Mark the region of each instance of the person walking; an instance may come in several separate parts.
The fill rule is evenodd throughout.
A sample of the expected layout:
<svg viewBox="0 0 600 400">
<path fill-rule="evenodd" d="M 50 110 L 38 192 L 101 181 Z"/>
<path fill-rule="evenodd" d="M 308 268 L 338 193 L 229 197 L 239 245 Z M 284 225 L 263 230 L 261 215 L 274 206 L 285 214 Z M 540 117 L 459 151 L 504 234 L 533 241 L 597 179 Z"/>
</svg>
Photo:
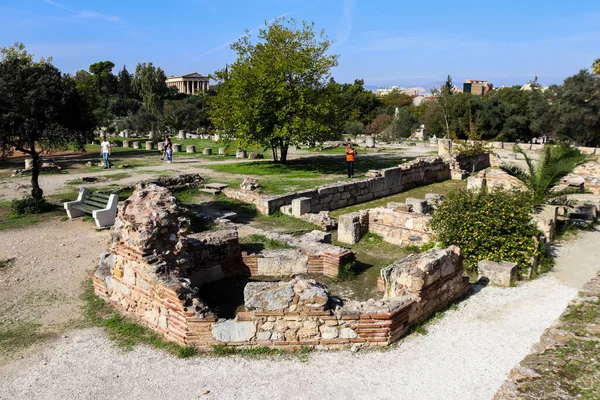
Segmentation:
<svg viewBox="0 0 600 400">
<path fill-rule="evenodd" d="M 355 157 L 357 153 L 357 151 L 353 148 L 351 143 L 348 143 L 346 148 L 345 150 L 346 158 L 346 162 L 348 178 L 353 178 L 354 174 L 354 167 Z"/>
<path fill-rule="evenodd" d="M 169 144 L 171 144 L 171 142 L 170 138 L 166 135 L 164 137 L 164 142 L 163 152 L 161 158 L 161 160 L 165 160 L 164 159 L 166 155 L 166 151 Z"/>
<path fill-rule="evenodd" d="M 111 146 L 110 142 L 107 141 L 106 136 L 102 136 L 102 141 L 100 145 L 101 147 L 101 153 L 103 160 L 104 167 L 105 169 L 110 168 L 111 164 L 110 165 L 109 157 L 111 153 Z"/>
<path fill-rule="evenodd" d="M 172 163 L 172 157 L 173 151 L 172 144 L 169 142 L 165 148 L 165 155 L 167 160 L 166 163 Z"/>
</svg>

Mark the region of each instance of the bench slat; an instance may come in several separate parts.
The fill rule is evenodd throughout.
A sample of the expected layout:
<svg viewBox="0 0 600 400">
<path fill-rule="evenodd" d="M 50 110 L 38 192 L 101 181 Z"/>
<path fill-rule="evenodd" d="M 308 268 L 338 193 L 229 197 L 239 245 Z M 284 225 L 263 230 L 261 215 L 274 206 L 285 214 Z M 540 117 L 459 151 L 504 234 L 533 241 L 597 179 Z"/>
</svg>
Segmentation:
<svg viewBox="0 0 600 400">
<path fill-rule="evenodd" d="M 94 196 L 92 196 L 87 198 L 84 200 L 89 200 L 87 199 L 94 201 L 105 204 L 108 204 L 109 200 L 107 199 Z"/>
<path fill-rule="evenodd" d="M 95 193 L 91 194 L 91 197 L 98 197 L 103 198 L 107 200 L 109 199 L 110 195 L 111 194 L 106 194 L 97 192 L 93 192 Z"/>
<path fill-rule="evenodd" d="M 85 199 L 83 203 L 84 205 L 88 205 L 97 209 L 101 209 L 105 208 L 107 204 L 105 202 L 101 202 L 95 201 L 91 199 Z"/>
<path fill-rule="evenodd" d="M 97 208 L 83 204 L 84 205 L 74 205 L 73 208 L 84 212 L 90 214 L 94 213 L 92 212 L 99 209 Z"/>
</svg>

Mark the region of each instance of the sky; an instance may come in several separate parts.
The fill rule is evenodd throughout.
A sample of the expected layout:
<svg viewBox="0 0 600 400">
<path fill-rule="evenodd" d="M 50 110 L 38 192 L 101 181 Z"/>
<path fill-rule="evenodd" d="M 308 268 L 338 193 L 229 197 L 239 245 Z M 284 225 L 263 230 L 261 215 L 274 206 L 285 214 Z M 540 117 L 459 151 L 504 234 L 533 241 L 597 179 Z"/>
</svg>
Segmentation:
<svg viewBox="0 0 600 400">
<path fill-rule="evenodd" d="M 339 66 L 331 71 L 338 82 L 350 82 L 362 78 L 368 87 L 421 86 L 428 88 L 442 83 L 449 74 L 459 86 L 466 79 L 485 79 L 497 86 L 523 84 L 537 76 L 542 85 L 559 84 L 567 77 L 591 65 L 600 55 L 600 0 L 476 0 L 428 0 L 414 1 L 394 0 L 169 0 L 0 0 L 0 47 L 23 41 L 29 52 L 42 57 L 52 56 L 54 64 L 64 72 L 73 73 L 97 61 L 110 60 L 116 64 L 115 73 L 125 65 L 132 72 L 138 62 L 151 62 L 161 67 L 167 75 L 179 75 L 192 72 L 208 75 L 234 61 L 237 55 L 228 47 L 248 30 L 255 36 L 263 25 L 281 16 L 314 22 L 316 30 L 323 30 L 334 43 L 331 51 L 339 56 Z"/>
</svg>

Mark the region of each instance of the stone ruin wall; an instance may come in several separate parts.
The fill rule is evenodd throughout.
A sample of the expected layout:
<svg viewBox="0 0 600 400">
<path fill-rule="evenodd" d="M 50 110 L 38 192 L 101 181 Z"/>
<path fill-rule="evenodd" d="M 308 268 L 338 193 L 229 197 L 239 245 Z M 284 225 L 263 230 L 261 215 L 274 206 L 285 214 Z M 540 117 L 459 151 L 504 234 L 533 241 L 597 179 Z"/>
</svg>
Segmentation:
<svg viewBox="0 0 600 400">
<path fill-rule="evenodd" d="M 209 281 L 218 277 L 252 272 L 252 266 L 246 265 L 236 255 L 237 237 L 229 232 L 218 235 L 211 232 L 187 236 L 176 202 L 165 188 L 148 187 L 133 194 L 119 210 L 118 221 L 112 231 L 109 252 L 102 257 L 100 266 L 93 276 L 95 293 L 124 314 L 180 345 L 209 350 L 214 345 L 253 347 L 260 346 L 294 349 L 304 346 L 319 349 L 336 349 L 354 346 L 386 346 L 407 332 L 411 324 L 422 320 L 465 294 L 469 287 L 468 280 L 462 279 L 462 259 L 457 248 L 432 251 L 403 260 L 390 266 L 383 284 L 388 286 L 384 300 L 350 301 L 343 305 L 329 295 L 326 287 L 312 280 L 293 278 L 290 282 L 271 283 L 259 282 L 246 285 L 245 293 L 246 310 L 229 320 L 218 319 L 202 300 L 202 288 L 193 287 L 188 277 L 199 271 L 204 274 L 202 279 Z"/>
<path fill-rule="evenodd" d="M 426 199 L 407 198 L 406 203 L 388 203 L 387 207 L 378 207 L 342 215 L 338 219 L 338 241 L 349 244 L 356 244 L 367 233 L 373 233 L 382 237 L 386 242 L 400 246 L 413 245 L 422 245 L 430 241 L 434 234 L 428 226 L 431 218 L 429 213 L 441 196 L 433 194 L 428 194 Z"/>
<path fill-rule="evenodd" d="M 271 215 L 284 206 L 290 205 L 296 199 L 306 199 L 305 204 L 302 208 L 302 213 L 315 213 L 332 210 L 362 203 L 406 191 L 421 186 L 452 179 L 464 179 L 473 169 L 477 171 L 490 166 L 490 157 L 488 153 L 483 154 L 417 158 L 416 160 L 395 167 L 383 169 L 380 177 L 347 182 L 340 182 L 319 187 L 315 189 L 280 195 L 258 195 L 254 192 L 238 189 L 227 189 L 223 192 L 226 196 L 255 204 L 259 212 L 266 215 Z"/>
</svg>

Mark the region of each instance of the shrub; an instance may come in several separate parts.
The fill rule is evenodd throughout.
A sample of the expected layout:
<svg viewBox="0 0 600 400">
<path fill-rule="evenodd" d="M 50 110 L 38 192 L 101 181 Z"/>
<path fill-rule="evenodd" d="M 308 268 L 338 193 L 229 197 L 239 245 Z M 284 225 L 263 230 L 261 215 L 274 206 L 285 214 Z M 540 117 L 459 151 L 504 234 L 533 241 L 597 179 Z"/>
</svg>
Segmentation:
<svg viewBox="0 0 600 400">
<path fill-rule="evenodd" d="M 465 269 L 469 271 L 476 271 L 478 262 L 485 259 L 496 261 L 511 261 L 519 264 L 520 269 L 524 270 L 529 266 L 531 257 L 536 257 L 540 255 L 540 249 L 534 237 L 538 233 L 531 216 L 533 210 L 527 194 L 518 192 L 488 191 L 477 191 L 461 190 L 450 194 L 445 201 L 439 207 L 431 219 L 430 226 L 437 235 L 437 239 L 445 246 L 458 245 L 463 251 Z"/>
<path fill-rule="evenodd" d="M 11 214 L 18 216 L 28 215 L 33 214 L 37 214 L 47 212 L 52 210 L 53 206 L 51 203 L 49 203 L 44 199 L 39 200 L 32 197 L 28 197 L 23 199 L 17 200 L 13 200 L 10 205 Z"/>
<path fill-rule="evenodd" d="M 340 266 L 338 272 L 336 279 L 339 281 L 344 281 L 351 280 L 358 275 L 355 261 L 351 262 Z"/>
</svg>

